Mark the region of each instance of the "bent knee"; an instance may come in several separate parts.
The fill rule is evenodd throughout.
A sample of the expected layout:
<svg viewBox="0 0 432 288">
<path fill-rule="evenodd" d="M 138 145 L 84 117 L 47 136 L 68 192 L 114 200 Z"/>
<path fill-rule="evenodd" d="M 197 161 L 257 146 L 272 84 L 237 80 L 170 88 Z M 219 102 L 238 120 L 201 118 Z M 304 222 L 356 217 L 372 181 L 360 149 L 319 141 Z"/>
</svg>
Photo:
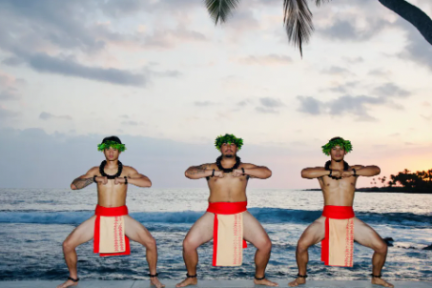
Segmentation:
<svg viewBox="0 0 432 288">
<path fill-rule="evenodd" d="M 62 245 L 64 251 L 69 251 L 74 249 L 77 247 L 69 240 L 65 240 Z"/>
<path fill-rule="evenodd" d="M 155 238 L 151 237 L 147 239 L 143 242 L 144 246 L 148 249 L 155 249 L 157 244 L 156 245 L 156 241 Z"/>
<path fill-rule="evenodd" d="M 303 252 L 307 251 L 310 246 L 306 241 L 299 240 L 297 244 L 297 249 L 299 252 Z"/>
<path fill-rule="evenodd" d="M 376 243 L 376 245 L 374 245 L 373 250 L 378 253 L 383 254 L 387 253 L 388 248 L 387 244 L 383 241 L 379 241 L 381 242 Z"/>
<path fill-rule="evenodd" d="M 196 249 L 201 245 L 198 242 L 190 238 L 186 237 L 183 241 L 183 249 L 188 250 L 192 250 Z"/>
<path fill-rule="evenodd" d="M 271 240 L 268 238 L 266 239 L 265 239 L 255 244 L 255 245 L 258 250 L 269 251 L 271 250 L 272 246 Z"/>
</svg>

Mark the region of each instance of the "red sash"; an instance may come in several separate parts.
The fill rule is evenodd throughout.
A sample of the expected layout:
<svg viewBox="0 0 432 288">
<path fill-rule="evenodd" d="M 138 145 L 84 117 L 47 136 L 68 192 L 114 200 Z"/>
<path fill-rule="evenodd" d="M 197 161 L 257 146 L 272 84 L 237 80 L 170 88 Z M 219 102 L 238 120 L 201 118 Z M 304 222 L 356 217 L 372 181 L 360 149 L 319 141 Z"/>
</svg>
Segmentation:
<svg viewBox="0 0 432 288">
<path fill-rule="evenodd" d="M 212 262 L 213 266 L 217 266 L 217 256 L 218 250 L 217 252 L 218 242 L 218 219 L 217 214 L 225 215 L 229 215 L 242 213 L 247 211 L 247 201 L 243 202 L 219 202 L 209 203 L 209 208 L 208 206 L 207 212 L 214 213 L 215 215 L 214 219 L 213 242 L 213 260 Z M 245 240 L 243 240 L 242 248 L 247 248 L 247 244 Z"/>
<path fill-rule="evenodd" d="M 325 205 L 322 216 L 326 217 L 325 224 L 325 238 L 322 240 L 321 259 L 327 265 L 333 266 L 352 267 L 353 263 L 353 253 L 354 231 L 353 219 L 355 216 L 352 206 L 337 206 Z M 338 237 L 331 239 L 330 226 L 330 221 L 335 220 L 333 219 L 339 220 L 344 219 L 348 219 L 346 223 L 339 223 L 334 225 L 342 225 L 342 231 L 346 236 L 342 238 Z M 333 253 L 344 253 L 343 259 L 342 261 L 340 256 L 339 259 L 332 264 L 330 260 L 330 246 L 337 247 Z M 338 241 L 339 245 L 333 245 L 329 244 L 333 241 Z"/>
<path fill-rule="evenodd" d="M 118 207 L 105 207 L 97 205 L 96 207 L 95 214 L 96 215 L 94 231 L 94 253 L 99 253 L 100 237 L 100 216 L 109 217 L 114 217 L 128 215 L 128 209 L 126 205 Z M 125 251 L 120 253 L 100 253 L 99 256 L 104 257 L 109 256 L 113 256 L 130 255 L 130 243 L 129 239 L 125 234 L 124 239 L 119 239 L 120 245 L 125 245 Z M 119 233 L 125 231 L 118 231 Z"/>
</svg>

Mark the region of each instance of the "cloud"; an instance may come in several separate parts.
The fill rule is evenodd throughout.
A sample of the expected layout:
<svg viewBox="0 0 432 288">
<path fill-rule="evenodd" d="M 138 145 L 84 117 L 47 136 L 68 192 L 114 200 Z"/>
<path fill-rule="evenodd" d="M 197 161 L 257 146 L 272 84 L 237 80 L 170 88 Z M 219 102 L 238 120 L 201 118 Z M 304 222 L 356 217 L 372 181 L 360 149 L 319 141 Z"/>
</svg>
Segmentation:
<svg viewBox="0 0 432 288">
<path fill-rule="evenodd" d="M 195 101 L 194 104 L 195 106 L 202 107 L 214 106 L 218 104 L 217 103 L 209 101 Z"/>
<path fill-rule="evenodd" d="M 245 99 L 245 100 L 240 101 L 236 103 L 236 106 L 241 107 L 245 107 L 253 102 L 249 99 Z"/>
<path fill-rule="evenodd" d="M 201 33 L 196 31 L 188 30 L 184 27 L 180 26 L 180 27 L 171 30 L 165 29 L 156 29 L 153 34 L 145 37 L 144 44 L 144 48 L 173 48 L 177 45 L 186 42 L 193 42 L 197 41 L 199 42 L 208 40 L 206 36 Z"/>
<path fill-rule="evenodd" d="M 286 106 L 283 103 L 283 102 L 278 99 L 268 97 L 264 97 L 259 99 L 260 103 L 265 107 L 270 108 L 276 108 Z"/>
<path fill-rule="evenodd" d="M 313 97 L 307 96 L 309 97 L 299 96 L 297 98 L 300 102 L 300 108 L 297 110 L 304 113 L 313 115 L 317 115 L 321 114 L 322 110 L 321 107 L 323 107 L 324 103 L 318 100 Z"/>
<path fill-rule="evenodd" d="M 334 75 L 338 75 L 353 74 L 350 71 L 345 68 L 340 67 L 336 66 L 331 66 L 329 69 L 325 69 L 321 71 L 321 73 L 326 74 Z"/>
<path fill-rule="evenodd" d="M 386 106 L 393 109 L 403 109 L 401 106 L 393 102 L 392 98 L 403 98 L 408 97 L 410 93 L 392 83 L 386 83 L 386 84 L 379 86 L 374 89 L 372 94 L 378 96 L 374 97 L 362 95 L 358 96 L 345 95 L 325 102 L 309 96 L 310 97 L 298 96 L 297 98 L 300 103 L 298 110 L 300 112 L 312 115 L 317 115 L 326 114 L 334 116 L 348 115 L 352 115 L 356 116 L 356 119 L 360 121 L 376 121 L 377 119 L 370 115 L 368 111 L 372 106 Z"/>
<path fill-rule="evenodd" d="M 360 81 L 350 81 L 343 84 L 327 89 L 329 91 L 338 93 L 349 94 L 352 90 L 358 86 L 359 82 Z"/>
<path fill-rule="evenodd" d="M 371 18 L 367 18 L 365 27 L 358 27 L 355 23 L 355 19 L 336 19 L 332 24 L 327 27 L 317 29 L 317 34 L 334 40 L 349 41 L 366 41 L 370 39 L 376 35 L 389 25 L 388 21 L 381 19 Z"/>
<path fill-rule="evenodd" d="M 368 74 L 370 76 L 389 76 L 391 73 L 389 71 L 385 71 L 382 69 L 372 69 L 374 70 L 370 70 Z"/>
<path fill-rule="evenodd" d="M 146 70 L 149 76 L 166 77 L 177 78 L 181 76 L 183 74 L 179 71 L 175 70 L 170 70 L 159 72 L 160 71 L 155 71 L 147 69 L 148 70 Z"/>
<path fill-rule="evenodd" d="M 355 64 L 362 63 L 364 62 L 364 58 L 359 56 L 360 57 L 352 58 L 348 57 L 344 57 L 343 59 L 350 64 Z"/>
<path fill-rule="evenodd" d="M 131 120 L 127 121 L 122 121 L 121 123 L 122 125 L 131 126 L 139 126 L 144 125 L 144 122 L 139 122 Z"/>
<path fill-rule="evenodd" d="M 287 56 L 274 54 L 268 54 L 270 55 L 254 56 L 252 55 L 247 57 L 239 58 L 237 61 L 242 64 L 247 65 L 284 65 L 292 63 L 292 58 Z"/>
<path fill-rule="evenodd" d="M 17 100 L 21 97 L 20 96 L 17 90 L 9 88 L 10 89 L 8 89 L 1 91 L 0 92 L 0 100 Z"/>
<path fill-rule="evenodd" d="M 116 11 L 115 21 L 121 16 L 125 17 L 135 12 L 148 13 L 147 8 L 154 8 L 163 4 L 164 8 L 171 5 L 173 11 L 178 3 L 167 4 L 166 1 L 157 1 L 157 5 L 144 1 L 129 0 L 122 2 L 123 11 L 112 1 L 102 2 L 94 0 L 79 0 L 62 3 L 54 1 L 41 1 L 37 4 L 20 1 L 6 0 L 0 2 L 0 50 L 12 54 L 1 62 L 6 65 L 15 66 L 25 63 L 37 71 L 112 83 L 120 85 L 143 86 L 148 82 L 147 75 L 123 69 L 100 67 L 91 63 L 82 64 L 74 58 L 63 55 L 73 55 L 77 58 L 92 59 L 110 53 L 109 45 L 119 45 L 135 47 L 141 49 L 149 42 L 156 41 L 155 37 L 166 37 L 175 39 L 170 45 L 172 46 L 174 42 L 179 43 L 205 38 L 204 34 L 181 27 L 171 30 L 165 30 L 160 28 L 152 35 L 146 37 L 137 31 L 131 31 L 127 29 L 118 29 L 108 21 L 102 22 L 98 21 L 105 12 Z M 163 77 L 177 77 L 181 73 L 177 71 L 166 71 L 164 72 L 154 72 L 153 75 Z M 141 7 L 141 10 L 131 11 L 126 8 Z M 188 3 L 182 5 L 191 5 L 191 1 L 184 1 Z"/>
<path fill-rule="evenodd" d="M 401 19 L 396 20 L 396 24 L 400 27 L 406 32 L 407 38 L 407 44 L 402 52 L 398 54 L 398 58 L 409 60 L 427 68 L 432 71 L 432 47 L 414 27 L 409 23 Z"/>
<path fill-rule="evenodd" d="M 410 96 L 411 94 L 410 92 L 399 87 L 392 83 L 386 83 L 374 89 L 375 94 L 384 97 L 400 97 L 404 98 Z"/>
<path fill-rule="evenodd" d="M 0 120 L 4 121 L 12 118 L 12 119 L 17 117 L 21 114 L 19 112 L 15 112 L 4 108 L 0 106 Z M 2 124 L 4 124 L 3 122 Z"/>
<path fill-rule="evenodd" d="M 40 72 L 61 74 L 67 76 L 72 76 L 116 84 L 125 85 L 142 86 L 146 84 L 147 80 L 144 75 L 136 74 L 123 70 L 111 68 L 89 67 L 80 64 L 74 60 L 69 58 L 58 58 L 39 53 L 32 55 L 26 55 L 25 57 L 31 67 Z"/>
<path fill-rule="evenodd" d="M 9 57 L 5 59 L 1 62 L 4 64 L 10 66 L 18 66 L 23 63 L 25 62 L 21 59 L 17 57 Z"/>
<path fill-rule="evenodd" d="M 39 115 L 39 119 L 46 120 L 72 120 L 72 117 L 68 115 L 57 116 L 47 112 L 43 112 Z"/>
<path fill-rule="evenodd" d="M 274 114 L 278 114 L 279 112 L 279 110 L 278 109 L 285 106 L 285 105 L 281 100 L 273 98 L 268 97 L 264 97 L 259 99 L 261 106 L 256 107 L 255 110 L 261 113 L 269 114 L 267 113 Z"/>
<path fill-rule="evenodd" d="M 21 98 L 18 90 L 25 82 L 25 81 L 21 79 L 17 79 L 14 77 L 8 74 L 1 71 L 0 72 L 0 100 L 17 100 Z"/>
</svg>

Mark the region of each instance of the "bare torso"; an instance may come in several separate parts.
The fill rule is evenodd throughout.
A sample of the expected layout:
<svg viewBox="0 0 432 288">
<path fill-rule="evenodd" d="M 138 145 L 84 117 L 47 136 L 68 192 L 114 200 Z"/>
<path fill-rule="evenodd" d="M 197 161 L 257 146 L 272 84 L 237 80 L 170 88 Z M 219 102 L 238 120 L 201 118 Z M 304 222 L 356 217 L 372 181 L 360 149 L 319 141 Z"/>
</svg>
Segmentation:
<svg viewBox="0 0 432 288">
<path fill-rule="evenodd" d="M 327 175 L 322 177 L 318 178 L 321 188 L 323 192 L 324 200 L 324 205 L 345 206 L 353 206 L 356 182 L 358 177 L 352 176 L 346 178 L 338 179 L 333 179 Z"/>
<path fill-rule="evenodd" d="M 117 207 L 122 206 L 126 204 L 127 188 L 128 185 L 122 184 L 124 183 L 115 184 L 115 180 L 109 180 L 106 184 L 101 183 L 97 183 L 98 199 L 98 205 L 105 207 Z M 108 175 L 114 175 L 118 172 L 117 168 L 111 168 L 105 167 L 104 171 Z M 129 177 L 130 167 L 124 165 L 120 178 L 127 176 Z M 102 176 L 99 171 L 99 167 L 95 170 L 98 172 L 93 175 Z"/>
<path fill-rule="evenodd" d="M 218 177 L 209 177 L 207 181 L 210 191 L 209 202 L 238 202 L 247 201 L 246 191 L 246 187 L 248 182 L 248 176 L 235 176 L 231 173 L 224 173 L 224 175 L 222 178 Z M 219 171 L 216 164 L 211 164 L 211 168 L 210 166 L 209 169 L 215 169 L 215 171 Z M 246 163 L 241 163 L 238 169 L 244 168 L 248 168 Z"/>
</svg>

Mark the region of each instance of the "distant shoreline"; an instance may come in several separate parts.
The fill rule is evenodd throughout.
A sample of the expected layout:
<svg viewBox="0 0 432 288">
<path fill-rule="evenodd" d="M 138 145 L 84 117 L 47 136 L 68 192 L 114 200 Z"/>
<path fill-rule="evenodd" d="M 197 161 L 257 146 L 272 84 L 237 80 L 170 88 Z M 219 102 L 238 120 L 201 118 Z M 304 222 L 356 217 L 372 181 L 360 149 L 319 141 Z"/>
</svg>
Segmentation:
<svg viewBox="0 0 432 288">
<path fill-rule="evenodd" d="M 362 188 L 358 188 L 357 187 L 356 192 L 370 192 L 391 193 L 396 193 L 415 194 L 432 194 L 432 191 L 411 191 L 404 187 L 364 187 Z M 310 189 L 302 189 L 302 191 L 321 191 L 321 189 L 319 188 L 314 188 Z"/>
</svg>

